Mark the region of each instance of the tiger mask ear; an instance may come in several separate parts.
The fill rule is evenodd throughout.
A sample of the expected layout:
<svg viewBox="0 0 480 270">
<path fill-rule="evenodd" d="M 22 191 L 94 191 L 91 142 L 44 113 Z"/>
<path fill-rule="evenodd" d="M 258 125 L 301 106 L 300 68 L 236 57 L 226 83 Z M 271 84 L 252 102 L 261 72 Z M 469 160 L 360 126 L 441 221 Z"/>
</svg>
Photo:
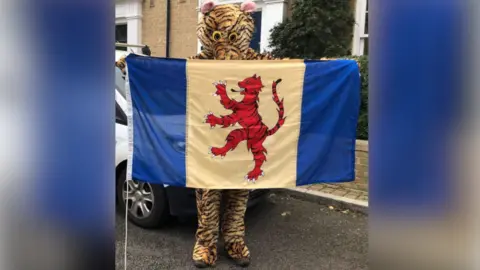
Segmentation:
<svg viewBox="0 0 480 270">
<path fill-rule="evenodd" d="M 201 13 L 205 15 L 206 14 L 213 10 L 213 9 L 216 5 L 216 3 L 212 0 L 207 0 L 203 2 L 200 8 Z"/>
<path fill-rule="evenodd" d="M 251 13 L 255 11 L 256 9 L 256 5 L 253 1 L 249 0 L 245 0 L 240 6 L 240 10 L 243 12 L 247 13 Z"/>
</svg>

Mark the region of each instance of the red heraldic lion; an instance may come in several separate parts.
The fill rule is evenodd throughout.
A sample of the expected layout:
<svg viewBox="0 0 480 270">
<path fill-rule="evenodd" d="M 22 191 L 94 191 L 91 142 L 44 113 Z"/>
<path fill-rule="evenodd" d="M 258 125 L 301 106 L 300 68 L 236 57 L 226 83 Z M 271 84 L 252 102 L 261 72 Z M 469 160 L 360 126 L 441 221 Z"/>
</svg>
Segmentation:
<svg viewBox="0 0 480 270">
<path fill-rule="evenodd" d="M 285 122 L 283 99 L 279 100 L 277 93 L 276 88 L 281 79 L 272 83 L 272 96 L 274 101 L 278 107 L 278 120 L 275 126 L 270 129 L 263 123 L 262 118 L 258 112 L 259 95 L 264 86 L 260 76 L 253 75 L 237 83 L 241 90 L 230 89 L 233 92 L 238 92 L 245 97 L 240 101 L 236 101 L 228 97 L 226 87 L 226 82 L 222 81 L 215 82 L 216 92 L 212 95 L 220 97 L 220 103 L 227 109 L 233 111 L 229 115 L 217 117 L 210 112 L 205 116 L 205 122 L 209 124 L 212 128 L 219 124 L 224 128 L 234 125 L 238 123 L 242 128 L 231 131 L 226 138 L 226 144 L 222 147 L 210 147 L 210 152 L 213 156 L 221 156 L 222 158 L 230 151 L 234 150 L 240 142 L 247 140 L 247 149 L 252 152 L 255 165 L 253 169 L 244 178 L 250 182 L 255 182 L 259 177 L 265 175 L 261 167 L 266 160 L 266 156 L 267 150 L 264 148 L 263 143 L 267 137 L 276 133 Z"/>
</svg>

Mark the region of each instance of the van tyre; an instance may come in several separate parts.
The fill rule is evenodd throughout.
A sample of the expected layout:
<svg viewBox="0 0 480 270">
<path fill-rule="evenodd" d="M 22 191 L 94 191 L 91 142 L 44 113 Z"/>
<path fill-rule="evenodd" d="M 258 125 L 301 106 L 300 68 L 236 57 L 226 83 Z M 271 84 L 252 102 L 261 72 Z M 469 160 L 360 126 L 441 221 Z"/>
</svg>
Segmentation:
<svg viewBox="0 0 480 270">
<path fill-rule="evenodd" d="M 128 220 L 138 226 L 147 229 L 151 229 L 160 227 L 170 218 L 168 202 L 165 189 L 162 185 L 145 183 L 140 181 L 130 181 L 128 191 L 129 191 L 128 200 L 129 207 L 128 216 Z M 125 214 L 126 200 L 123 199 L 124 193 L 126 189 L 126 168 L 123 168 L 116 181 L 116 194 L 118 209 L 124 217 Z"/>
</svg>

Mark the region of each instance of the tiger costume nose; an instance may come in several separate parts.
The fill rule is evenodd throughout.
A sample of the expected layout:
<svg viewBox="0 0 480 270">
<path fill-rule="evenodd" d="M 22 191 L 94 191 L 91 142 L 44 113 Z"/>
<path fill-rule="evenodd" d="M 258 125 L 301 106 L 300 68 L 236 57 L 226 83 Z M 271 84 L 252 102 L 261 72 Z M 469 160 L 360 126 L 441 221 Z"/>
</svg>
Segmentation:
<svg viewBox="0 0 480 270">
<path fill-rule="evenodd" d="M 237 53 L 233 52 L 218 52 L 216 55 L 215 59 L 218 60 L 239 60 L 239 55 Z"/>
<path fill-rule="evenodd" d="M 241 54 L 240 50 L 232 46 L 227 45 L 218 43 L 215 47 L 214 54 L 214 59 L 219 60 L 240 60 L 241 56 Z"/>
<path fill-rule="evenodd" d="M 227 52 L 225 56 L 226 60 L 239 60 L 239 54 L 234 51 L 230 51 L 228 52 Z"/>
</svg>

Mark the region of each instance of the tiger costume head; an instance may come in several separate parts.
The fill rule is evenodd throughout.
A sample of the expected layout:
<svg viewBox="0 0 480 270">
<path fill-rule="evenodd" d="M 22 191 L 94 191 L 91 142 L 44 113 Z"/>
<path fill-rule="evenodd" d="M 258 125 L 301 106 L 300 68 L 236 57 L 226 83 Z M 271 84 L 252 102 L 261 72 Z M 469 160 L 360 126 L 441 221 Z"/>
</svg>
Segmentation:
<svg viewBox="0 0 480 270">
<path fill-rule="evenodd" d="M 115 62 L 115 66 L 119 68 L 124 75 L 126 74 L 126 61 L 125 56 L 122 56 L 120 59 Z"/>
<path fill-rule="evenodd" d="M 202 5 L 200 10 L 203 15 L 197 27 L 197 35 L 202 45 L 204 50 L 212 59 L 219 60 L 239 60 L 243 59 L 249 48 L 250 42 L 252 38 L 254 30 L 254 21 L 251 14 L 256 9 L 256 5 L 252 1 L 247 0 L 241 4 L 230 4 L 216 5 L 213 0 L 207 0 Z"/>
</svg>

